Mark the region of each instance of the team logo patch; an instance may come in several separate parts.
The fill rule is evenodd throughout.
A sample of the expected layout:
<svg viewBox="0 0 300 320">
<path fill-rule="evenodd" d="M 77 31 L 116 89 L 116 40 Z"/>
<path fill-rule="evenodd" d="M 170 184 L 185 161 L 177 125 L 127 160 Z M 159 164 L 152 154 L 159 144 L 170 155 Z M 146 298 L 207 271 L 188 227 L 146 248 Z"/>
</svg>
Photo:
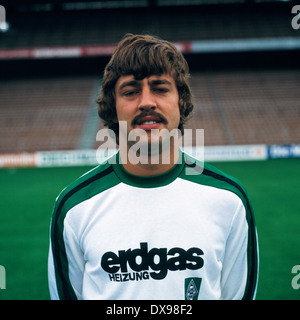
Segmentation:
<svg viewBox="0 0 300 320">
<path fill-rule="evenodd" d="M 198 300 L 199 293 L 201 284 L 202 278 L 198 278 L 192 277 L 194 278 L 185 278 L 185 300 Z"/>
</svg>

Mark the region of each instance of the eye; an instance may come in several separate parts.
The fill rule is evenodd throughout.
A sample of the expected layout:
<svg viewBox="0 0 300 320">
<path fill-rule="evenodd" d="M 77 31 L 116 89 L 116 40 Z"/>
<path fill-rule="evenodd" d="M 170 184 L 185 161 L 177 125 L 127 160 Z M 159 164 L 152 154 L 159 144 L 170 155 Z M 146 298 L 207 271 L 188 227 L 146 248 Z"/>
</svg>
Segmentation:
<svg viewBox="0 0 300 320">
<path fill-rule="evenodd" d="M 156 87 L 158 88 L 154 88 L 153 91 L 156 92 L 161 93 L 165 93 L 169 91 L 167 88 L 161 87 Z"/>
<path fill-rule="evenodd" d="M 136 89 L 132 90 L 128 90 L 124 92 L 123 93 L 124 96 L 128 97 L 133 96 L 133 95 L 138 93 L 140 91 Z"/>
</svg>

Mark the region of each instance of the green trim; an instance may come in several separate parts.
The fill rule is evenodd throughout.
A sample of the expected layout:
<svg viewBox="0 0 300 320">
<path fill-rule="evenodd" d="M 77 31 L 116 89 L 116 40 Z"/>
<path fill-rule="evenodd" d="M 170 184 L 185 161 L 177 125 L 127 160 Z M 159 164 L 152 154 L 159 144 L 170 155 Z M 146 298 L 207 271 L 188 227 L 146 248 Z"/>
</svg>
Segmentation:
<svg viewBox="0 0 300 320">
<path fill-rule="evenodd" d="M 256 290 L 258 274 L 258 246 L 257 241 L 256 226 L 253 211 L 246 190 L 240 181 L 233 177 L 223 172 L 211 165 L 206 163 L 203 166 L 203 163 L 187 155 L 186 156 L 186 165 L 198 172 L 200 174 L 190 175 L 181 174 L 180 178 L 185 179 L 192 182 L 197 183 L 230 191 L 236 194 L 241 200 L 246 210 L 246 218 L 248 225 L 248 234 L 247 261 L 248 265 L 247 276 L 247 281 L 244 294 L 242 300 L 253 300 Z"/>
<path fill-rule="evenodd" d="M 105 165 L 101 165 L 92 170 L 78 179 L 68 187 L 63 190 L 56 201 L 53 213 L 51 225 L 51 240 L 55 271 L 56 281 L 58 293 L 61 300 L 73 300 L 77 299 L 76 295 L 72 287 L 69 277 L 69 269 L 64 240 L 63 238 L 64 220 L 69 210 L 81 202 L 91 198 L 95 195 L 116 185 L 120 182 L 113 173 L 112 167 L 107 162 Z"/>
<path fill-rule="evenodd" d="M 180 161 L 172 168 L 166 172 L 158 175 L 148 176 L 140 176 L 129 173 L 123 166 L 120 162 L 119 152 L 117 154 L 115 163 L 113 164 L 113 168 L 116 174 L 120 180 L 124 183 L 135 187 L 146 188 L 152 188 L 161 187 L 167 185 L 171 183 L 179 176 L 183 169 L 185 165 L 184 161 Z M 184 159 L 182 155 L 180 155 L 180 159 Z"/>
</svg>

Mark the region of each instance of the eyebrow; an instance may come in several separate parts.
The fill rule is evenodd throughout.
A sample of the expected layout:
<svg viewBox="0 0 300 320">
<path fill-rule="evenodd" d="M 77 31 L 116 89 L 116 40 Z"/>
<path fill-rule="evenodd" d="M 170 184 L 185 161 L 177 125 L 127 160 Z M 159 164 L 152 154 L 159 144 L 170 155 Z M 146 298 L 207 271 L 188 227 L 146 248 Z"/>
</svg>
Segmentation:
<svg viewBox="0 0 300 320">
<path fill-rule="evenodd" d="M 159 85 L 164 84 L 170 86 L 172 86 L 171 82 L 166 79 L 157 79 L 153 80 L 149 83 L 152 85 Z"/>
<path fill-rule="evenodd" d="M 119 91 L 120 91 L 124 88 L 128 86 L 130 86 L 135 87 L 139 85 L 138 81 L 136 80 L 129 80 L 131 81 L 127 81 L 121 84 L 118 90 Z"/>
<path fill-rule="evenodd" d="M 134 87 L 138 87 L 140 85 L 140 81 L 136 80 L 130 80 L 125 82 L 120 85 L 119 90 L 120 91 L 126 87 L 129 86 Z M 151 86 L 160 85 L 167 85 L 171 87 L 172 85 L 172 83 L 166 79 L 153 79 L 155 80 L 151 80 L 150 83 Z"/>
</svg>

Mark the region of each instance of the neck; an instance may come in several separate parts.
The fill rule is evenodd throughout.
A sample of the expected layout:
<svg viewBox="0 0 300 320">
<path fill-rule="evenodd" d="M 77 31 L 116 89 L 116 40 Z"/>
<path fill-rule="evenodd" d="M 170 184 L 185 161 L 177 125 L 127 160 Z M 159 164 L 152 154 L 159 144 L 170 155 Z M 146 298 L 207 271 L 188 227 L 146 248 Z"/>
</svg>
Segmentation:
<svg viewBox="0 0 300 320">
<path fill-rule="evenodd" d="M 162 174 L 173 168 L 178 161 L 179 157 L 179 152 L 180 154 L 179 148 L 171 148 L 170 152 L 166 153 L 161 153 L 157 155 L 152 156 L 144 155 L 139 155 L 139 162 L 135 164 L 130 161 L 129 150 L 127 150 L 127 153 L 120 153 L 121 161 L 125 170 L 132 174 L 140 176 L 152 176 Z M 125 159 L 128 161 L 123 161 Z"/>
</svg>

